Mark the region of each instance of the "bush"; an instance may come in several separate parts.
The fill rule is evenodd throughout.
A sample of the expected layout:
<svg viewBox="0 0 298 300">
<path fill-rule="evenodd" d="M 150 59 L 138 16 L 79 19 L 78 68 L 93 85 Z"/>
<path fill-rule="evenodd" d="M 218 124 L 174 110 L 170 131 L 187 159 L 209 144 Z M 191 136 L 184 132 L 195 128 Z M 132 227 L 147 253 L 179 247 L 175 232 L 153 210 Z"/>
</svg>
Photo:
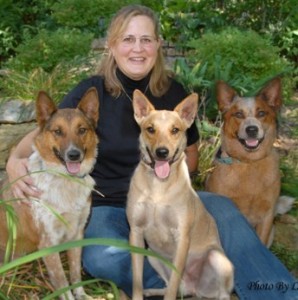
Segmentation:
<svg viewBox="0 0 298 300">
<path fill-rule="evenodd" d="M 216 80 L 224 80 L 236 89 L 242 95 L 253 95 L 270 79 L 278 75 L 284 75 L 284 97 L 288 98 L 292 95 L 294 82 L 290 75 L 293 70 L 289 62 L 279 56 L 279 49 L 271 44 L 267 39 L 262 37 L 254 31 L 243 31 L 233 28 L 229 28 L 217 33 L 210 32 L 203 35 L 202 38 L 191 41 L 187 44 L 193 49 L 186 55 L 187 63 L 194 68 L 199 64 L 203 67 L 204 83 L 208 82 L 208 108 L 207 113 L 211 114 L 210 118 L 214 119 L 214 115 L 217 111 L 217 107 L 214 95 L 214 84 Z M 182 75 L 181 81 L 185 83 L 185 78 L 189 78 L 190 72 L 181 70 L 181 62 L 175 67 L 179 77 Z M 199 80 L 194 76 L 191 81 L 187 86 L 192 86 L 195 91 L 200 92 L 202 88 L 206 88 L 206 86 L 196 86 Z"/>
<path fill-rule="evenodd" d="M 75 29 L 62 29 L 62 28 L 56 31 L 50 31 L 43 29 L 39 31 L 37 35 L 32 38 L 29 38 L 17 47 L 16 50 L 17 55 L 13 58 L 9 60 L 5 67 L 16 70 L 30 71 L 36 68 L 41 68 L 48 72 L 52 71 L 60 62 L 69 62 L 76 57 L 82 57 L 87 56 L 90 50 L 91 42 L 93 38 L 93 34 L 89 33 L 84 33 Z"/>
<path fill-rule="evenodd" d="M 69 62 L 61 62 L 54 67 L 50 73 L 41 68 L 37 68 L 30 71 L 12 69 L 6 71 L 7 74 L 2 77 L 0 83 L 0 89 L 5 96 L 4 99 L 12 99 L 31 100 L 35 99 L 39 90 L 45 90 L 53 99 L 57 103 L 59 103 L 68 91 L 76 85 L 83 79 L 95 73 L 97 65 L 101 55 L 98 53 L 90 53 L 87 57 L 81 58 L 77 57 Z"/>
</svg>

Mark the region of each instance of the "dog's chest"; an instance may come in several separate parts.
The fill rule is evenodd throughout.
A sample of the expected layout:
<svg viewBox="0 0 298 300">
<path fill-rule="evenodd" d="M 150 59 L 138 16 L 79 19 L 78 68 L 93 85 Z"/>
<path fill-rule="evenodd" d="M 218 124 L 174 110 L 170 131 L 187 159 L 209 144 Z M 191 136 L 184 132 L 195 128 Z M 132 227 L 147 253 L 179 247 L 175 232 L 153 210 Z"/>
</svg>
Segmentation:
<svg viewBox="0 0 298 300">
<path fill-rule="evenodd" d="M 40 234 L 46 234 L 47 238 L 51 239 L 50 244 L 56 244 L 74 239 L 81 228 L 85 225 L 90 209 L 90 204 L 89 197 L 94 184 L 93 180 L 88 174 L 83 178 L 72 178 L 69 176 L 55 174 L 55 172 L 45 171 L 30 174 L 34 181 L 34 184 L 42 193 L 39 199 L 32 199 L 32 213 L 36 223 L 37 227 L 40 231 Z"/>
<path fill-rule="evenodd" d="M 172 206 L 168 204 L 154 203 L 147 202 L 143 202 L 138 204 L 139 216 L 139 225 L 143 227 L 144 238 L 147 242 L 150 248 L 155 251 L 163 251 L 163 253 L 167 253 L 172 254 L 172 249 L 175 248 L 179 235 L 179 224 L 181 215 L 178 217 L 174 217 L 178 215 L 177 214 Z M 183 207 L 180 213 L 183 214 Z"/>
</svg>

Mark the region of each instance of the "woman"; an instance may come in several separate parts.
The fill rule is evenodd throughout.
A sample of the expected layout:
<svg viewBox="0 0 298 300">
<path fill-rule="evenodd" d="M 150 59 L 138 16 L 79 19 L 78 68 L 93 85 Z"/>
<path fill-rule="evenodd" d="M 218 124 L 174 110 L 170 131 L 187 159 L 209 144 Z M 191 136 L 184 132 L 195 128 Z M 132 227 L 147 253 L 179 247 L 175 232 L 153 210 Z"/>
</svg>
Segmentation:
<svg viewBox="0 0 298 300">
<path fill-rule="evenodd" d="M 125 211 L 125 206 L 130 177 L 139 159 L 138 140 L 139 128 L 134 120 L 131 99 L 134 89 L 139 89 L 146 95 L 157 109 L 173 109 L 187 94 L 180 84 L 176 82 L 165 68 L 162 52 L 157 19 L 151 10 L 143 6 L 133 5 L 122 8 L 115 16 L 110 25 L 107 36 L 107 46 L 108 52 L 101 62 L 99 74 L 83 81 L 66 96 L 60 107 L 75 107 L 87 89 L 93 85 L 97 88 L 100 104 L 100 114 L 97 130 L 100 139 L 98 159 L 92 174 L 97 184 L 97 188 L 105 197 L 94 194 L 91 218 L 85 233 L 85 238 L 115 238 L 127 241 L 129 232 Z M 276 286 L 280 283 L 292 285 L 294 280 L 283 265 L 262 245 L 255 233 L 229 199 L 208 193 L 199 192 L 200 197 L 217 222 L 223 247 L 227 255 L 235 266 L 235 289 L 240 299 L 293 299 L 298 296 L 289 288 L 286 294 Z M 117 284 L 127 295 L 131 296 L 132 280 L 130 254 L 118 248 L 95 245 L 83 249 L 83 267 L 93 277 L 111 280 Z M 37 129 L 24 138 L 11 155 L 7 164 L 7 170 L 11 182 L 27 173 L 27 158 L 30 154 L 32 142 L 37 132 Z M 194 123 L 188 131 L 187 161 L 190 173 L 196 170 L 198 157 L 197 148 L 198 133 Z M 27 176 L 16 182 L 13 187 L 15 196 L 22 198 L 28 195 L 36 196 L 39 192 L 33 187 L 31 178 Z M 145 260 L 144 284 L 146 288 L 164 288 L 164 283 L 156 273 L 147 260 Z"/>
</svg>

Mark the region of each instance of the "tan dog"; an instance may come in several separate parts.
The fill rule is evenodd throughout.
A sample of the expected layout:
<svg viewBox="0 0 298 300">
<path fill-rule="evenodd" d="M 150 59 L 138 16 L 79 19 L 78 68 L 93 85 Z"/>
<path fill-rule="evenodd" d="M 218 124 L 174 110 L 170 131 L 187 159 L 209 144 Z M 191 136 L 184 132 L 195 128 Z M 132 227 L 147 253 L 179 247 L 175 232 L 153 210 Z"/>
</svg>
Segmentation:
<svg viewBox="0 0 298 300">
<path fill-rule="evenodd" d="M 94 129 L 98 119 L 99 102 L 96 89 L 90 88 L 80 102 L 77 109 L 63 109 L 57 110 L 52 100 L 43 92 L 39 93 L 36 104 L 36 110 L 39 133 L 35 140 L 32 154 L 29 159 L 29 170 L 36 186 L 42 193 L 39 199 L 30 199 L 30 205 L 15 202 L 10 189 L 5 189 L 1 198 L 6 200 L 0 207 L 0 262 L 3 258 L 7 244 L 11 237 L 7 225 L 5 206 L 12 206 L 15 212 L 17 229 L 16 246 L 12 258 L 20 256 L 33 251 L 73 240 L 83 239 L 83 232 L 90 210 L 90 194 L 95 183 L 89 174 L 93 167 L 97 152 L 97 136 Z M 66 278 L 58 252 L 44 257 L 43 259 L 50 277 L 51 283 L 56 290 L 68 286 L 68 282 Z M 70 279 L 73 284 L 81 281 L 81 248 L 72 248 L 67 251 L 70 270 Z M 93 299 L 86 295 L 82 287 L 74 289 L 75 298 L 70 291 L 64 294 L 60 299 Z M 61 215 L 64 222 L 55 215 L 53 211 Z"/>
<path fill-rule="evenodd" d="M 206 182 L 206 190 L 227 196 L 233 200 L 252 225 L 255 227 L 257 233 L 264 244 L 269 246 L 272 239 L 272 229 L 276 206 L 280 191 L 280 182 L 279 159 L 278 155 L 273 146 L 276 137 L 277 113 L 281 105 L 281 82 L 278 77 L 268 83 L 255 97 L 250 97 L 244 98 L 237 95 L 235 90 L 222 81 L 217 83 L 217 98 L 219 109 L 223 115 L 223 124 L 221 132 L 221 147 L 214 162 L 214 168 Z"/>
<path fill-rule="evenodd" d="M 141 129 L 140 139 L 141 159 L 132 178 L 128 196 L 127 215 L 131 229 L 130 242 L 133 246 L 144 247 L 144 240 L 148 244 L 149 248 L 171 261 L 178 271 L 173 271 L 163 264 L 160 260 L 149 257 L 150 262 L 167 284 L 166 289 L 152 289 L 143 291 L 146 296 L 157 295 L 164 295 L 165 300 L 175 300 L 180 286 L 180 293 L 184 295 L 194 295 L 198 297 L 209 297 L 219 299 L 229 299 L 233 284 L 233 269 L 232 265 L 223 252 L 219 239 L 216 224 L 204 207 L 197 194 L 192 188 L 184 153 L 186 145 L 186 131 L 192 123 L 197 113 L 198 99 L 196 94 L 190 95 L 172 111 L 159 111 L 155 109 L 141 92 L 136 90 L 133 96 L 133 103 L 135 118 Z M 142 279 L 143 269 L 143 256 L 139 254 L 132 254 L 133 274 L 133 300 L 143 299 Z"/>
</svg>

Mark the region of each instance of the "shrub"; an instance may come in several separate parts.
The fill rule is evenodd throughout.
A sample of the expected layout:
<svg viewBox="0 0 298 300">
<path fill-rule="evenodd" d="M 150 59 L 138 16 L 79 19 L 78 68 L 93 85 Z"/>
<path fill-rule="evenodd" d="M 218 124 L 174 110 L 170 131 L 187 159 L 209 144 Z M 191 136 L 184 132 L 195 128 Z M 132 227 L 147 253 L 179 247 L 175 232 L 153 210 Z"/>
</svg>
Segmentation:
<svg viewBox="0 0 298 300">
<path fill-rule="evenodd" d="M 75 29 L 62 29 L 62 28 L 56 31 L 50 31 L 43 29 L 39 31 L 37 35 L 26 40 L 16 48 L 17 55 L 13 58 L 9 60 L 5 67 L 16 70 L 30 71 L 38 67 L 43 69 L 48 72 L 52 71 L 57 64 L 61 62 L 69 62 L 76 57 L 82 57 L 87 56 L 90 50 L 91 42 L 93 38 L 93 34 L 79 31 Z"/>
<path fill-rule="evenodd" d="M 34 100 L 39 90 L 45 90 L 53 99 L 56 103 L 60 102 L 66 93 L 83 79 L 95 73 L 97 64 L 101 55 L 98 53 L 90 53 L 89 55 L 83 58 L 78 57 L 68 62 L 62 62 L 58 64 L 49 72 L 47 72 L 41 68 L 37 68 L 30 71 L 19 70 L 15 69 L 7 70 L 0 83 L 0 90 L 4 92 L 5 98 L 9 99 Z"/>
<path fill-rule="evenodd" d="M 253 31 L 243 31 L 233 28 L 229 28 L 217 33 L 210 32 L 205 34 L 199 39 L 193 40 L 188 43 L 192 50 L 186 55 L 187 63 L 191 67 L 195 68 L 197 64 L 204 66 L 204 82 L 208 82 L 208 96 L 206 100 L 208 105 L 207 115 L 210 112 L 212 120 L 217 110 L 214 94 L 214 84 L 216 80 L 224 80 L 236 89 L 242 95 L 250 95 L 254 94 L 271 78 L 278 75 L 284 75 L 284 97 L 289 98 L 292 94 L 292 90 L 294 83 L 290 75 L 292 71 L 291 65 L 283 58 L 279 57 L 279 49 L 271 44 L 267 39 L 262 37 L 257 33 Z M 197 86 L 200 79 L 193 76 L 187 86 L 193 86 L 195 91 L 201 92 L 202 86 Z M 178 76 L 182 76 L 181 81 L 185 83 L 185 79 L 189 78 L 189 71 L 180 72 L 176 64 L 176 71 L 178 71 Z M 180 62 L 178 67 L 182 67 Z"/>
</svg>

